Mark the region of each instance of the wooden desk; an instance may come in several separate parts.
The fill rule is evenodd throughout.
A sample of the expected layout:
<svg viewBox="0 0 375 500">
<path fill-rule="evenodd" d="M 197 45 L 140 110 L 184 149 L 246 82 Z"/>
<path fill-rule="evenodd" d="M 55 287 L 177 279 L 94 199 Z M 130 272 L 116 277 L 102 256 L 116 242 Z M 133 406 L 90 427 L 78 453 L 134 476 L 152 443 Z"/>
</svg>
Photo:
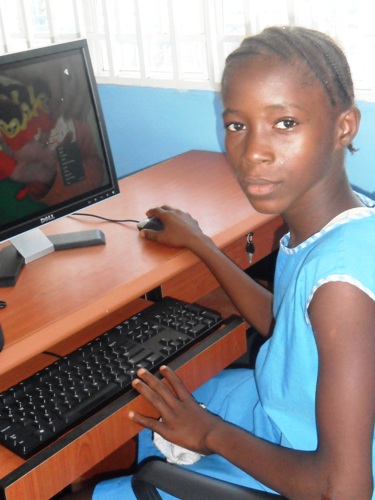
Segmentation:
<svg viewBox="0 0 375 500">
<path fill-rule="evenodd" d="M 103 246 L 57 252 L 25 266 L 15 288 L 1 289 L 1 299 L 7 301 L 8 307 L 0 312 L 0 320 L 5 336 L 5 346 L 0 356 L 0 391 L 54 361 L 43 352 L 49 350 L 61 354 L 69 352 L 147 305 L 142 296 L 156 287 L 162 286 L 163 294 L 194 302 L 216 288 L 218 284 L 203 265 L 188 251 L 168 248 L 140 238 L 135 223 L 114 224 L 87 217 L 73 216 L 54 223 L 44 229 L 47 234 L 97 228 L 105 233 L 107 243 Z M 245 235 L 253 230 L 256 250 L 254 262 L 268 254 L 277 246 L 282 224 L 280 218 L 258 214 L 252 209 L 234 179 L 223 154 L 192 151 L 135 174 L 120 181 L 121 195 L 85 211 L 115 219 L 142 219 L 149 207 L 167 204 L 189 211 L 199 221 L 202 228 L 225 252 L 243 268 L 248 267 Z M 124 425 L 128 411 L 133 407 L 153 412 L 140 397 L 131 394 L 123 397 L 26 462 L 0 446 L 0 483 L 8 498 L 49 498 L 95 465 L 140 431 L 130 422 Z M 215 334 L 193 352 L 183 356 L 173 364 L 192 391 L 241 355 L 245 349 L 245 324 L 236 324 L 233 329 L 226 327 Z"/>
</svg>

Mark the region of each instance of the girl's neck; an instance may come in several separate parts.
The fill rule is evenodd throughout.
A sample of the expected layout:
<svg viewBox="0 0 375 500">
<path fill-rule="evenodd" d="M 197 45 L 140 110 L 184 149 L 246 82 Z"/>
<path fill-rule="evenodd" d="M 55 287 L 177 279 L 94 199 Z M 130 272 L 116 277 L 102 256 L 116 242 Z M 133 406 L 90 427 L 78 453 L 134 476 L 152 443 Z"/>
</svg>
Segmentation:
<svg viewBox="0 0 375 500">
<path fill-rule="evenodd" d="M 311 236 L 319 231 L 338 215 L 353 208 L 357 208 L 364 205 L 355 194 L 348 183 L 343 190 L 343 186 L 335 192 L 330 192 L 325 195 L 320 196 L 318 201 L 310 203 L 306 202 L 304 207 L 300 207 L 304 202 L 295 207 L 286 214 L 282 214 L 284 219 L 288 226 L 290 233 L 290 247 L 294 247 L 300 244 Z"/>
</svg>

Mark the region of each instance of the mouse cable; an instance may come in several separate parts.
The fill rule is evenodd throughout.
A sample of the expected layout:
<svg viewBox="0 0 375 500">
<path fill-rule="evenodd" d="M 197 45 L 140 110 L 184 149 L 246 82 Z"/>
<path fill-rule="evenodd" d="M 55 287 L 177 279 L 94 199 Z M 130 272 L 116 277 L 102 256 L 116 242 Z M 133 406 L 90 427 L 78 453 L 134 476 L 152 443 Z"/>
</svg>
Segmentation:
<svg viewBox="0 0 375 500">
<path fill-rule="evenodd" d="M 61 359 L 64 357 L 60 355 L 52 352 L 50 351 L 43 351 L 42 354 L 43 354 L 54 357 L 60 359 Z"/>
<path fill-rule="evenodd" d="M 118 219 L 112 219 L 93 214 L 85 213 L 74 213 L 70 215 L 73 216 L 81 216 L 92 217 L 96 218 L 109 222 L 117 223 L 121 223 L 132 222 L 137 223 L 141 222 L 139 220 L 125 219 L 124 220 Z"/>
</svg>

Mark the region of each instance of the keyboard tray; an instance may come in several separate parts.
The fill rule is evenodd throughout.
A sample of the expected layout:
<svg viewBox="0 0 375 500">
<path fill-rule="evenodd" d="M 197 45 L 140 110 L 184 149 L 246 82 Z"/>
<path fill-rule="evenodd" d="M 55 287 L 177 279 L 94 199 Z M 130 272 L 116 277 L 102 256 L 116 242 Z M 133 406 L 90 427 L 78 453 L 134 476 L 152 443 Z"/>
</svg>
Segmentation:
<svg viewBox="0 0 375 500">
<path fill-rule="evenodd" d="M 160 301 L 148 307 L 136 315 L 126 319 L 117 326 L 35 374 L 0 394 L 0 443 L 23 458 L 28 458 L 42 449 L 68 430 L 131 389 L 131 383 L 139 367 L 144 367 L 155 373 L 162 364 L 167 364 L 193 345 L 200 341 L 222 324 L 222 318 L 218 313 L 198 305 L 186 303 L 166 296 Z"/>
</svg>

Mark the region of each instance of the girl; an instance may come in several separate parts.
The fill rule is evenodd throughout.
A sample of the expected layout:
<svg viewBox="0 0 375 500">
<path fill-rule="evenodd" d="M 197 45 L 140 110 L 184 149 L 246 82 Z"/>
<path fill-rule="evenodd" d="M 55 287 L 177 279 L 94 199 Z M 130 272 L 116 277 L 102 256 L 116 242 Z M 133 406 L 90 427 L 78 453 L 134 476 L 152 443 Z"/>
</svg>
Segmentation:
<svg viewBox="0 0 375 500">
<path fill-rule="evenodd" d="M 372 201 L 353 193 L 344 168 L 345 150 L 354 151 L 352 142 L 358 130 L 360 115 L 354 104 L 353 85 L 345 56 L 330 38 L 316 31 L 295 27 L 266 29 L 260 34 L 246 39 L 227 59 L 222 82 L 227 155 L 238 181 L 252 206 L 261 213 L 281 214 L 290 231 L 282 238 L 276 267 L 274 295 L 258 285 L 223 255 L 189 215 L 167 206 L 149 210 L 146 215 L 160 218 L 166 228 L 162 231 L 142 230 L 142 236 L 170 246 L 189 248 L 207 265 L 247 322 L 269 339 L 259 352 L 255 373 L 249 370 L 226 370 L 198 390 L 193 398 L 175 374 L 167 366 L 160 369 L 173 391 L 142 368 L 132 386 L 157 408 L 163 420 L 157 420 L 132 412 L 129 418 L 171 442 L 203 455 L 191 468 L 205 474 L 297 499 L 371 499 L 373 494 L 373 474 L 375 395 L 375 275 L 371 261 L 375 244 L 375 212 Z M 129 477 L 98 484 L 93 498 L 132 498 Z M 150 439 L 151 431 L 145 431 L 141 433 L 140 458 L 158 453 Z M 207 410 L 197 404 L 196 400 L 204 402 Z"/>
</svg>

